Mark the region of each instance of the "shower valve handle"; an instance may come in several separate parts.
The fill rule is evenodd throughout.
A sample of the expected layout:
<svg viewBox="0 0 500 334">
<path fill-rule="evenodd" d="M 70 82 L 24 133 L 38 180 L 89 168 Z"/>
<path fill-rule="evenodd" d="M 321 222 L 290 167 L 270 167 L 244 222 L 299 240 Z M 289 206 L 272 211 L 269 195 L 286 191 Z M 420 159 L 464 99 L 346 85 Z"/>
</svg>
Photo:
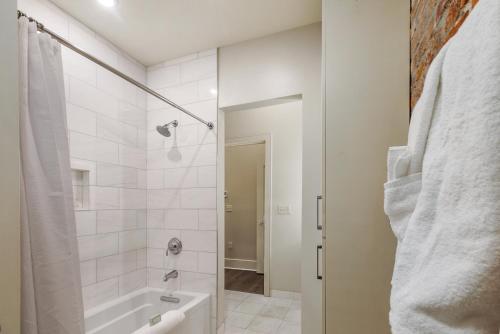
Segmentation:
<svg viewBox="0 0 500 334">
<path fill-rule="evenodd" d="M 170 239 L 170 240 L 168 243 L 166 254 L 167 257 L 169 255 L 169 251 L 174 255 L 178 255 L 182 250 L 182 243 L 179 239 L 174 237 L 175 238 Z"/>
</svg>

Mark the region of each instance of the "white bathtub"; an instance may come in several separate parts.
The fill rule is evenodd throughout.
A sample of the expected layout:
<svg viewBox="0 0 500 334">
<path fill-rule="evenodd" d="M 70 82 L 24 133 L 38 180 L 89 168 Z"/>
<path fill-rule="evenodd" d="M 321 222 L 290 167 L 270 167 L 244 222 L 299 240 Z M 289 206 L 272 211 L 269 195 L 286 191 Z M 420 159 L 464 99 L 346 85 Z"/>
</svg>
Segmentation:
<svg viewBox="0 0 500 334">
<path fill-rule="evenodd" d="M 210 334 L 210 294 L 204 294 L 179 291 L 172 295 L 181 299 L 179 304 L 160 301 L 160 296 L 165 295 L 164 290 L 151 288 L 144 288 L 136 291 L 112 301 L 86 311 L 85 314 L 85 320 L 86 334 L 129 334 L 149 323 L 149 319 L 159 314 L 163 314 L 171 310 L 177 309 L 185 313 L 186 319 L 168 334 Z"/>
</svg>

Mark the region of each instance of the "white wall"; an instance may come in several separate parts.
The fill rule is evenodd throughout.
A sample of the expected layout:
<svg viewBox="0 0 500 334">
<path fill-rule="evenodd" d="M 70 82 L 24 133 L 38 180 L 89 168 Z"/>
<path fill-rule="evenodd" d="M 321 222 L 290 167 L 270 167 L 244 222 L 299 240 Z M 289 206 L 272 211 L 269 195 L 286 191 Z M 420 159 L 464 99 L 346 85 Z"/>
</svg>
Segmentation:
<svg viewBox="0 0 500 334">
<path fill-rule="evenodd" d="M 225 113 L 225 127 L 226 141 L 244 137 L 251 137 L 263 134 L 271 134 L 271 156 L 272 182 L 271 235 L 270 266 L 271 290 L 278 290 L 294 292 L 301 292 L 301 286 L 300 277 L 301 267 L 302 191 L 302 129 L 301 125 L 302 117 L 302 101 L 293 102 L 246 110 Z M 278 205 L 282 206 L 291 205 L 291 215 L 279 215 L 277 209 Z"/>
<path fill-rule="evenodd" d="M 319 132 L 322 126 L 321 116 L 321 25 L 319 23 L 221 48 L 219 52 L 219 107 L 224 108 L 239 106 L 250 103 L 293 95 L 302 94 L 303 108 L 302 132 L 303 136 L 303 173 L 302 204 L 302 240 L 306 247 L 301 249 L 302 263 L 301 272 L 303 316 L 302 325 L 304 333 L 319 333 L 321 321 L 321 310 L 320 306 L 322 302 L 321 281 L 316 279 L 316 243 L 321 241 L 321 234 L 316 229 L 316 197 L 321 193 L 322 139 Z M 223 293 L 223 287 L 219 286 L 219 294 Z"/>
<path fill-rule="evenodd" d="M 220 48 L 219 108 L 221 108 L 305 93 L 308 85 L 313 84 L 319 87 L 320 81 L 320 56 L 321 24 L 315 24 L 225 47 Z M 317 80 L 307 80 L 316 76 Z M 319 88 L 315 95 L 319 98 Z"/>
<path fill-rule="evenodd" d="M 15 14 L 16 6 L 16 0 L 2 0 L 0 4 L 0 47 L 2 51 L 0 65 L 0 154 L 2 158 L 0 182 L 0 261 L 2 268 L 2 273 L 0 277 L 0 326 L 5 333 L 20 333 L 20 256 L 19 187 L 20 182 L 19 167 L 18 84 L 17 45 L 17 23 Z"/>
<path fill-rule="evenodd" d="M 388 318 L 391 274 L 394 262 L 395 241 L 383 210 L 384 184 L 386 177 L 386 159 L 388 146 L 405 144 L 409 112 L 409 24 L 410 2 L 397 0 L 368 0 L 350 1 L 333 0 L 324 2 L 326 82 L 325 102 L 326 142 L 325 150 L 326 226 L 325 258 L 326 334 L 390 333 Z"/>
<path fill-rule="evenodd" d="M 149 95 L 148 99 L 147 126 L 148 147 L 147 157 L 148 201 L 148 269 L 150 286 L 203 292 L 212 294 L 213 311 L 212 315 L 215 319 L 217 258 L 216 193 L 216 150 L 217 126 L 211 131 L 203 124 Z M 147 77 L 148 85 L 200 117 L 215 123 L 217 115 L 217 59 L 216 50 L 209 50 L 165 62 L 148 68 Z M 175 236 L 183 242 L 183 251 L 178 255 L 165 256 L 168 241 Z M 163 137 L 155 130 L 156 126 L 165 124 L 174 120 L 179 120 L 179 126 L 172 130 L 172 137 Z M 176 268 L 180 273 L 180 277 L 166 284 L 162 281 L 163 273 Z"/>
<path fill-rule="evenodd" d="M 81 264 L 84 305 L 86 309 L 95 306 L 142 287 L 146 285 L 146 94 L 119 78 L 73 52 L 63 47 L 63 63 L 65 79 L 71 162 L 73 168 L 82 169 L 88 171 L 88 181 L 82 186 L 73 185 L 88 193 L 88 202 L 84 209 L 75 211 Z M 51 3 L 44 0 L 18 0 L 18 7 L 73 43 L 141 82 L 145 82 L 146 72 L 144 67 L 130 58 L 124 53 L 59 9 Z"/>
</svg>

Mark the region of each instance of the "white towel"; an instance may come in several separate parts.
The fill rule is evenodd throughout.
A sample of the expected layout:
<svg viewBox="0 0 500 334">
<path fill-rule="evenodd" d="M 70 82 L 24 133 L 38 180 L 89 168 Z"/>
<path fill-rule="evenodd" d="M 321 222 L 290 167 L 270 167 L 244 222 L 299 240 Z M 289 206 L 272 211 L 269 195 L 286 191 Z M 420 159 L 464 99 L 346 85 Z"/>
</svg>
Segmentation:
<svg viewBox="0 0 500 334">
<path fill-rule="evenodd" d="M 162 315 L 162 320 L 158 323 L 152 326 L 148 324 L 135 331 L 133 334 L 165 334 L 169 333 L 174 329 L 180 324 L 182 323 L 185 318 L 185 313 L 175 310 L 171 310 L 173 311 L 169 311 Z"/>
<path fill-rule="evenodd" d="M 500 326 L 500 0 L 481 0 L 457 34 L 439 53 L 428 72 L 422 97 L 415 108 L 410 128 L 408 147 L 390 149 L 388 160 L 388 181 L 385 186 L 385 209 L 398 242 L 392 285 L 390 320 L 393 334 L 498 334 Z"/>
</svg>

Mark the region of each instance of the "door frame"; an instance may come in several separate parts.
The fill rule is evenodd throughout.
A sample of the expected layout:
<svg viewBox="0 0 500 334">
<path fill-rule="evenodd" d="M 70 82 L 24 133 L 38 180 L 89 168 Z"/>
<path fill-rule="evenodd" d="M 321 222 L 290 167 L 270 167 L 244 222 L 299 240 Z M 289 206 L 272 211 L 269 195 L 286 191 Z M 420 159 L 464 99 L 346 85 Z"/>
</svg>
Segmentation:
<svg viewBox="0 0 500 334">
<path fill-rule="evenodd" d="M 20 158 L 19 125 L 18 72 L 18 25 L 17 18 L 14 14 L 18 3 L 14 0 L 2 0 L 0 4 L 0 28 L 2 32 L 0 43 L 2 51 L 2 61 L 0 65 L 0 153 L 2 157 L 2 174 L 0 178 L 0 260 L 2 266 L 2 273 L 0 277 L 0 333 L 20 333 L 21 315 L 21 248 L 20 233 L 21 229 L 20 218 Z"/>
<path fill-rule="evenodd" d="M 264 211 L 264 226 L 265 228 L 264 237 L 264 296 L 270 297 L 271 293 L 270 280 L 271 273 L 270 271 L 271 249 L 272 216 L 271 214 L 272 204 L 272 134 L 264 134 L 256 136 L 231 138 L 226 140 L 224 138 L 224 147 L 239 146 L 258 144 L 265 144 L 265 179 L 264 194 L 265 198 Z M 225 170 L 225 158 L 222 164 L 222 170 Z M 225 248 L 221 249 L 224 253 Z M 220 203 L 220 205 L 224 205 L 224 203 Z M 222 221 L 226 218 L 222 217 Z M 225 220 L 223 225 L 225 228 Z M 224 233 L 225 229 L 222 230 Z"/>
<path fill-rule="evenodd" d="M 262 164 L 258 164 L 255 168 L 256 172 L 256 192 L 255 196 L 256 202 L 256 259 L 256 273 L 264 275 L 264 258 L 265 226 L 265 216 L 264 218 L 265 210 L 265 186 L 266 182 L 265 177 L 265 169 L 266 171 L 265 160 Z"/>
</svg>

